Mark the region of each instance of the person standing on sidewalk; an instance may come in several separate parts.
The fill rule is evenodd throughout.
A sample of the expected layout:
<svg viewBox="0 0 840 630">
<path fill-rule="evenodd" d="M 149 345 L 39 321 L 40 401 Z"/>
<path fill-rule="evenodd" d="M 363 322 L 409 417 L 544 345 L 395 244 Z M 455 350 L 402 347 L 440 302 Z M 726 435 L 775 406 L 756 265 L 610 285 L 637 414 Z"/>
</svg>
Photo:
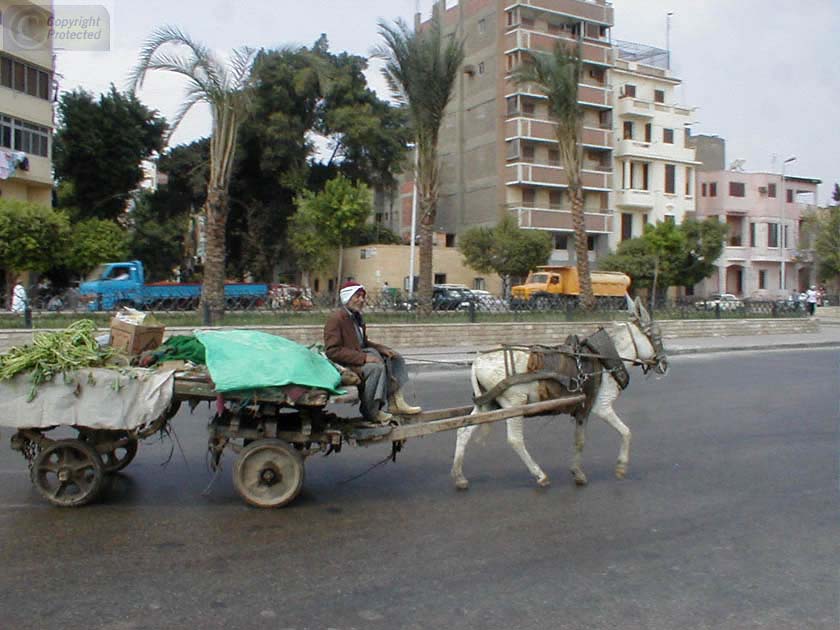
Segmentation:
<svg viewBox="0 0 840 630">
<path fill-rule="evenodd" d="M 341 305 L 328 319 L 324 328 L 325 353 L 330 360 L 352 370 L 361 377 L 360 404 L 362 414 L 367 420 L 385 425 L 393 418 L 392 413 L 403 414 L 416 414 L 422 412 L 420 407 L 408 405 L 403 396 L 402 389 L 409 379 L 403 357 L 389 347 L 371 341 L 367 338 L 365 325 L 362 314 L 366 298 L 365 287 L 357 282 L 350 281 L 343 284 L 339 293 Z"/>
<path fill-rule="evenodd" d="M 28 299 L 26 291 L 19 277 L 17 278 L 12 291 L 11 311 L 15 313 L 24 313 L 28 302 Z"/>
<path fill-rule="evenodd" d="M 815 285 L 811 285 L 809 289 L 806 292 L 806 301 L 807 311 L 810 316 L 814 316 L 815 314 L 817 299 L 817 293 Z"/>
</svg>

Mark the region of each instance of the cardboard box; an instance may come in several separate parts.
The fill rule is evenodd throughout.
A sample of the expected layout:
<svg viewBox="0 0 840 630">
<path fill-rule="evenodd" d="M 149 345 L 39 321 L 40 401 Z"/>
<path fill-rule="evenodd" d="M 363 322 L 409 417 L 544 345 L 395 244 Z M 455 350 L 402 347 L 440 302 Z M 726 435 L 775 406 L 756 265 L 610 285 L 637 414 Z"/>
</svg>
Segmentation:
<svg viewBox="0 0 840 630">
<path fill-rule="evenodd" d="M 135 325 L 113 318 L 111 322 L 111 346 L 128 354 L 139 354 L 145 351 L 154 349 L 162 344 L 165 326 L 153 326 Z"/>
</svg>

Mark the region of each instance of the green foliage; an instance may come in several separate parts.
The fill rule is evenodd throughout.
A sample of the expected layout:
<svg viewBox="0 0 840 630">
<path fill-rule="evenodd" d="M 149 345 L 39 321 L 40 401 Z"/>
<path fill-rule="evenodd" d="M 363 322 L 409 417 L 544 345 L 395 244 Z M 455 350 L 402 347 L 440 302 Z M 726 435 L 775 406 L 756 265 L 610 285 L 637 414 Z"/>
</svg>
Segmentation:
<svg viewBox="0 0 840 630">
<path fill-rule="evenodd" d="M 544 231 L 519 229 L 516 219 L 506 214 L 494 228 L 478 227 L 472 228 L 464 233 L 459 240 L 458 248 L 466 264 L 476 270 L 485 273 L 494 272 L 505 278 L 513 276 L 523 276 L 539 265 L 545 264 L 551 252 L 552 246 L 551 237 Z"/>
<path fill-rule="evenodd" d="M 657 291 L 672 286 L 692 286 L 715 272 L 715 262 L 722 252 L 727 226 L 711 218 L 700 222 L 691 219 L 678 226 L 668 222 L 660 222 L 654 226 L 648 225 L 643 236 L 621 242 L 616 252 L 604 257 L 599 261 L 601 269 L 624 272 L 632 278 L 634 288 L 653 288 L 655 283 Z"/>
<path fill-rule="evenodd" d="M 128 239 L 125 229 L 112 221 L 103 219 L 88 219 L 73 225 L 73 234 L 68 243 L 65 264 L 67 268 L 82 275 L 86 274 L 97 265 L 104 262 L 126 260 L 128 256 Z"/>
<path fill-rule="evenodd" d="M 144 193 L 138 197 L 131 213 L 131 229 L 129 245 L 130 253 L 128 258 L 143 260 L 147 281 L 157 281 L 169 279 L 172 268 L 182 265 L 184 258 L 184 238 L 190 223 L 190 216 L 188 212 L 168 213 L 167 203 L 171 198 L 168 192 L 162 189 L 155 193 Z"/>
<path fill-rule="evenodd" d="M 371 194 L 364 183 L 354 184 L 346 178 L 340 176 L 328 182 L 322 192 L 303 191 L 296 200 L 298 210 L 291 220 L 290 241 L 295 252 L 310 270 L 322 270 L 336 249 L 352 245 L 354 233 L 360 230 L 371 214 Z"/>
<path fill-rule="evenodd" d="M 70 237 L 69 221 L 65 213 L 37 204 L 4 198 L 0 198 L 0 266 L 10 272 L 28 271 L 42 273 L 62 263 Z"/>
<path fill-rule="evenodd" d="M 835 205 L 827 208 L 820 208 L 806 217 L 804 227 L 806 233 L 811 237 L 816 258 L 817 268 L 817 276 L 820 281 L 835 281 L 840 279 L 840 205 Z"/>
<path fill-rule="evenodd" d="M 58 125 L 53 152 L 55 175 L 61 186 L 60 204 L 78 209 L 76 218 L 116 219 L 124 211 L 130 191 L 136 189 L 142 178 L 141 161 L 161 150 L 167 126 L 165 120 L 156 112 L 145 107 L 134 95 L 119 93 L 113 85 L 108 93 L 100 95 L 98 100 L 91 94 L 82 90 L 63 93 L 58 105 Z"/>
<path fill-rule="evenodd" d="M 403 244 L 403 239 L 397 234 L 390 229 L 378 223 L 366 222 L 352 233 L 350 240 L 350 246 L 362 246 L 374 244 Z"/>
</svg>

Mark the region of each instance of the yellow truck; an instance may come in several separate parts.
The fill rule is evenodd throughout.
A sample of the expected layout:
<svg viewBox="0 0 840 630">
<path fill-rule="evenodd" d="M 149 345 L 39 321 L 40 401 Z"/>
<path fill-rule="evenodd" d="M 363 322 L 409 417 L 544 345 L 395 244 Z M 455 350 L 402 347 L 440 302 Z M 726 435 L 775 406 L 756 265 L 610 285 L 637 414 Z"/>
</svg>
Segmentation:
<svg viewBox="0 0 840 630">
<path fill-rule="evenodd" d="M 573 266 L 540 266 L 534 271 L 530 272 L 525 283 L 511 288 L 512 306 L 546 308 L 563 306 L 568 303 L 576 301 L 580 293 L 580 289 L 577 268 Z M 591 276 L 593 292 L 598 301 L 617 306 L 624 305 L 624 297 L 630 285 L 630 277 L 621 272 L 603 271 L 592 271 Z"/>
</svg>

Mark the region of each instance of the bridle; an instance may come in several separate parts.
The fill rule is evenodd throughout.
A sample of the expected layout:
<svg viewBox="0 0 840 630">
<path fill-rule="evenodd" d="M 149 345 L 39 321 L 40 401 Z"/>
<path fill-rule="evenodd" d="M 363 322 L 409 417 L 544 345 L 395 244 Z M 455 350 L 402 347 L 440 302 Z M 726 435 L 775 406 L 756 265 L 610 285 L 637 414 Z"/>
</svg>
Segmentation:
<svg viewBox="0 0 840 630">
<path fill-rule="evenodd" d="M 644 374 L 648 374 L 651 369 L 655 370 L 658 374 L 664 374 L 667 370 L 667 360 L 662 342 L 661 334 L 650 320 L 646 325 L 634 317 L 632 322 L 641 332 L 651 344 L 654 351 L 653 357 L 646 359 L 641 359 L 637 343 L 630 322 L 626 322 L 627 330 L 631 340 L 636 358 L 630 362 L 641 367 Z"/>
</svg>

